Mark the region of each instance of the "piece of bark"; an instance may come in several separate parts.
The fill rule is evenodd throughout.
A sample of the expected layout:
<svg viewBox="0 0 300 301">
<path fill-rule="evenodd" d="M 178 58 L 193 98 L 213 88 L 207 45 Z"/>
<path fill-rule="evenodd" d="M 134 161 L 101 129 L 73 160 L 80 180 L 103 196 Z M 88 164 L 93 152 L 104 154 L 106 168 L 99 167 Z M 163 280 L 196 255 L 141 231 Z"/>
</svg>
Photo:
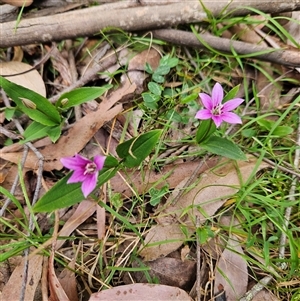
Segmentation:
<svg viewBox="0 0 300 301">
<path fill-rule="evenodd" d="M 287 66 L 294 67 L 300 67 L 299 55 L 299 51 L 285 50 L 276 49 L 259 45 L 223 38 L 216 37 L 210 34 L 199 34 L 199 36 L 205 43 L 201 43 L 193 33 L 179 30 L 169 29 L 163 29 L 161 30 L 155 30 L 152 32 L 154 37 L 172 43 L 189 47 L 203 49 L 207 49 L 206 44 L 215 49 L 216 50 L 229 53 L 232 53 L 232 48 L 237 53 L 241 55 L 249 55 L 251 54 L 253 58 L 271 62 Z M 263 53 L 258 55 L 252 55 L 255 53 Z"/>
<path fill-rule="evenodd" d="M 137 5 L 138 2 L 133 3 L 132 1 L 126 2 L 127 8 L 116 9 L 109 5 L 111 4 L 95 6 L 79 10 L 64 13 L 54 16 L 49 16 L 33 19 L 23 19 L 18 24 L 17 31 L 15 21 L 2 24 L 0 43 L 1 48 L 17 45 L 24 45 L 34 43 L 40 43 L 93 35 L 108 27 L 114 27 L 129 31 L 146 30 L 173 26 L 186 23 L 196 23 L 207 20 L 207 16 L 202 6 L 203 4 L 215 17 L 221 14 L 229 14 L 233 16 L 240 15 L 246 15 L 254 13 L 244 6 L 252 7 L 266 13 L 278 13 L 288 11 L 292 11 L 300 9 L 300 0 L 289 1 L 283 4 L 281 0 L 263 1 L 243 1 L 239 0 L 223 3 L 225 2 L 205 1 L 192 0 L 179 3 L 174 3 L 165 5 L 129 7 L 128 6 Z"/>
</svg>

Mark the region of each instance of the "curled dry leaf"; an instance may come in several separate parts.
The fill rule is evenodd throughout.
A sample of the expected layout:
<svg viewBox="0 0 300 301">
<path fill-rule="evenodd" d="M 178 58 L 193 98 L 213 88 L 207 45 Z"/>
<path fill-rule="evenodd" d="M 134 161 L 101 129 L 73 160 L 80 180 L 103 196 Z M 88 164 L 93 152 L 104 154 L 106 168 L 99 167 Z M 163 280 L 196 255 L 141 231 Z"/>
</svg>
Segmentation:
<svg viewBox="0 0 300 301">
<path fill-rule="evenodd" d="M 20 73 L 25 72 L 26 73 L 14 76 L 7 76 L 6 78 L 10 81 L 16 84 L 20 85 L 36 92 L 45 97 L 46 95 L 46 90 L 44 82 L 41 76 L 37 70 L 32 70 L 32 66 L 29 65 L 22 62 L 14 61 L 8 62 L 0 62 L 0 75 L 11 75 Z M 26 71 L 31 70 L 27 73 Z"/>
<path fill-rule="evenodd" d="M 246 182 L 249 177 L 252 173 L 257 163 L 257 159 L 253 157 L 248 157 L 248 161 L 240 161 L 236 162 L 229 160 L 222 160 L 217 167 L 211 169 L 207 172 L 203 173 L 199 183 L 193 187 L 190 191 L 180 197 L 179 200 L 172 204 L 173 196 L 168 200 L 164 210 L 156 213 L 161 216 L 157 219 L 159 224 L 151 228 L 145 238 L 145 244 L 139 254 L 148 261 L 153 260 L 166 255 L 177 249 L 195 230 L 194 221 L 197 215 L 201 224 L 216 213 L 217 210 L 222 206 L 226 199 L 238 192 L 243 182 Z M 268 166 L 266 163 L 261 163 L 258 167 L 257 171 Z M 186 232 L 184 233 L 181 228 L 184 223 Z"/>
<path fill-rule="evenodd" d="M 219 290 L 218 288 L 220 284 L 222 286 L 227 298 L 227 301 L 236 301 L 246 293 L 247 289 L 248 281 L 247 262 L 243 257 L 244 253 L 242 248 L 237 240 L 234 235 L 231 235 L 228 240 L 226 247 L 219 259 L 216 266 L 215 281 L 215 287 L 214 285 L 215 295 Z"/>
<path fill-rule="evenodd" d="M 73 215 L 69 218 L 60 231 L 58 235 L 62 237 L 68 237 L 77 227 L 83 223 L 92 215 L 93 215 L 96 210 L 97 206 L 98 206 L 96 202 L 88 200 L 83 200 L 85 201 L 80 202 L 76 210 Z M 60 240 L 56 242 L 55 249 L 58 250 L 64 244 L 65 240 Z"/>
<path fill-rule="evenodd" d="M 77 290 L 76 276 L 74 271 L 75 267 L 75 257 L 68 265 L 68 267 L 63 270 L 58 277 L 58 279 L 62 287 L 62 288 L 71 301 L 77 301 L 79 300 Z"/>
<path fill-rule="evenodd" d="M 151 301 L 192 301 L 191 297 L 184 291 L 178 288 L 164 285 L 134 283 L 136 284 L 133 284 L 116 287 L 96 293 L 92 294 L 89 301 L 138 301 L 144 300 Z"/>
<path fill-rule="evenodd" d="M 48 275 L 49 285 L 50 295 L 49 300 L 54 301 L 73 301 L 68 298 L 68 297 L 62 286 L 59 281 L 56 275 L 54 267 L 54 250 L 52 250 L 52 251 L 49 258 L 49 267 L 48 265 L 49 270 Z"/>
</svg>

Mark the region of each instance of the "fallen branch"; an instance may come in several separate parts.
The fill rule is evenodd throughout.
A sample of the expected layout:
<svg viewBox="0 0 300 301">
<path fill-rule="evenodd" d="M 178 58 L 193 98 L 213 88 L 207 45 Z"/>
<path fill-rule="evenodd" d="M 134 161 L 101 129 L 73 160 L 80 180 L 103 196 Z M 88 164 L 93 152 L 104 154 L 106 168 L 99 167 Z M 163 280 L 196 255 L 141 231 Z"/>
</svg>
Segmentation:
<svg viewBox="0 0 300 301">
<path fill-rule="evenodd" d="M 204 49 L 208 49 L 206 45 L 207 45 L 217 51 L 232 53 L 232 48 L 238 55 L 247 55 L 254 58 L 279 64 L 292 67 L 300 67 L 299 56 L 299 51 L 286 50 L 282 49 L 276 49 L 248 43 L 240 41 L 236 41 L 224 38 L 220 38 L 209 34 L 199 34 L 200 41 L 193 33 L 179 30 L 169 29 L 164 29 L 160 30 L 153 30 L 153 37 L 175 44 L 195 48 Z"/>
<path fill-rule="evenodd" d="M 105 5 L 101 5 L 50 16 L 21 20 L 17 26 L 15 21 L 1 24 L 1 28 L 0 47 L 5 48 L 10 46 L 49 42 L 85 36 L 91 36 L 98 33 L 105 28 L 114 27 L 129 31 L 147 30 L 158 28 L 164 28 L 180 24 L 189 23 L 196 23 L 204 21 L 207 17 L 199 0 L 194 0 L 186 1 L 165 5 L 145 6 L 137 5 L 137 1 L 132 0 L 130 1 L 125 1 L 126 7 L 116 9 L 114 3 Z M 251 7 L 266 13 L 278 13 L 288 11 L 300 10 L 300 0 L 296 0 L 283 3 L 282 0 L 260 1 L 255 0 L 249 1 L 234 0 L 230 2 L 203 1 L 206 8 L 215 16 L 220 14 L 241 15 L 251 14 L 251 11 L 246 7 Z"/>
</svg>

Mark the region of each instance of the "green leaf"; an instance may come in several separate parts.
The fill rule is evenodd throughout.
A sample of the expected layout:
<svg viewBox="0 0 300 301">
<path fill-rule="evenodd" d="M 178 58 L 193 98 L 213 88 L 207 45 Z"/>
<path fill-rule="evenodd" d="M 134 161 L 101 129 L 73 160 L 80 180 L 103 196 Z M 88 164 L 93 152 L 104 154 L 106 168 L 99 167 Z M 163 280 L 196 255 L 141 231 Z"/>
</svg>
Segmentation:
<svg viewBox="0 0 300 301">
<path fill-rule="evenodd" d="M 49 129 L 47 133 L 52 142 L 55 143 L 59 138 L 61 134 L 61 126 L 56 126 L 49 128 Z"/>
<path fill-rule="evenodd" d="M 48 136 L 49 136 L 52 142 L 56 142 L 59 137 L 60 137 L 61 131 L 61 127 L 59 126 L 46 126 L 35 121 L 33 121 L 25 130 L 23 135 L 25 139 L 20 141 L 21 145 L 22 144 L 41 138 Z"/>
<path fill-rule="evenodd" d="M 183 98 L 182 98 L 180 102 L 183 104 L 185 104 L 193 101 L 199 97 L 198 94 L 199 93 L 194 93 L 192 94 L 191 94 Z"/>
<path fill-rule="evenodd" d="M 235 97 L 238 92 L 240 85 L 239 85 L 237 86 L 236 86 L 229 91 L 226 95 L 223 100 L 223 103 L 234 98 L 235 98 Z"/>
<path fill-rule="evenodd" d="M 148 88 L 150 91 L 151 92 L 155 95 L 158 96 L 160 96 L 162 92 L 162 90 L 161 86 L 154 82 L 149 82 L 148 84 Z"/>
<path fill-rule="evenodd" d="M 209 152 L 225 157 L 236 160 L 247 160 L 246 156 L 238 146 L 232 142 L 224 138 L 212 136 L 200 144 L 201 147 Z"/>
<path fill-rule="evenodd" d="M 142 94 L 143 99 L 146 106 L 151 109 L 155 109 L 154 110 L 158 108 L 157 102 L 160 98 L 161 97 L 148 92 L 146 92 Z"/>
<path fill-rule="evenodd" d="M 161 188 L 162 189 L 157 189 L 153 187 L 149 190 L 149 193 L 151 198 L 149 203 L 151 204 L 149 205 L 155 206 L 159 204 L 161 200 L 162 197 L 168 193 L 169 193 L 169 187 L 170 186 L 166 185 Z"/>
<path fill-rule="evenodd" d="M 5 118 L 9 121 L 13 118 L 14 114 L 15 114 L 16 108 L 8 107 L 6 108 L 5 109 Z"/>
<path fill-rule="evenodd" d="M 153 70 L 151 66 L 147 61 L 145 65 L 145 70 L 147 73 L 152 74 L 153 72 Z"/>
<path fill-rule="evenodd" d="M 178 65 L 179 61 L 178 58 L 170 58 L 170 56 L 168 55 L 165 56 L 160 59 L 160 64 L 161 66 L 166 65 L 170 67 L 171 68 L 172 68 Z"/>
<path fill-rule="evenodd" d="M 164 83 L 165 79 L 164 77 L 158 74 L 153 74 L 152 79 L 154 81 L 161 84 Z"/>
<path fill-rule="evenodd" d="M 204 141 L 213 134 L 216 130 L 216 126 L 214 122 L 210 119 L 206 120 L 202 120 L 200 123 L 196 133 L 196 142 L 199 144 Z"/>
<path fill-rule="evenodd" d="M 137 137 L 131 139 L 119 145 L 116 149 L 117 153 L 122 160 L 123 158 L 123 164 L 127 167 L 131 168 L 134 167 L 139 166 L 142 161 L 149 155 L 159 139 L 161 134 L 161 130 L 153 130 L 148 132 Z"/>
<path fill-rule="evenodd" d="M 170 71 L 170 66 L 168 65 L 163 65 L 159 66 L 155 71 L 154 74 L 161 75 L 165 75 L 169 73 Z"/>
<path fill-rule="evenodd" d="M 72 173 L 70 173 L 59 181 L 48 191 L 42 197 L 35 205 L 32 210 L 35 212 L 51 212 L 58 209 L 68 207 L 73 205 L 83 200 L 84 198 L 81 189 L 81 182 L 72 184 L 67 184 L 67 182 L 70 177 Z M 113 156 L 108 156 L 105 161 L 104 167 L 99 173 L 96 189 L 98 188 L 110 179 L 115 175 L 119 168 L 119 163 Z"/>
<path fill-rule="evenodd" d="M 276 127 L 272 134 L 272 136 L 281 137 L 285 137 L 289 135 L 294 131 L 292 127 L 286 126 L 280 126 Z"/>
<path fill-rule="evenodd" d="M 53 105 L 45 98 L 39 94 L 24 87 L 11 82 L 0 76 L 0 85 L 7 94 L 16 104 L 19 110 L 26 114 L 33 120 L 45 125 L 52 126 L 60 124 L 61 120 L 60 114 L 59 114 L 54 105 Z"/>
<path fill-rule="evenodd" d="M 72 91 L 63 94 L 58 100 L 56 104 L 57 107 L 60 107 L 64 109 L 67 109 L 74 106 L 79 105 L 86 102 L 94 99 L 102 95 L 108 90 L 114 86 L 112 85 L 104 85 L 106 86 L 98 87 L 84 87 L 72 90 Z"/>
<path fill-rule="evenodd" d="M 50 128 L 38 122 L 34 121 L 25 129 L 23 135 L 25 139 L 20 141 L 21 144 L 29 142 L 46 136 L 49 129 Z"/>
</svg>

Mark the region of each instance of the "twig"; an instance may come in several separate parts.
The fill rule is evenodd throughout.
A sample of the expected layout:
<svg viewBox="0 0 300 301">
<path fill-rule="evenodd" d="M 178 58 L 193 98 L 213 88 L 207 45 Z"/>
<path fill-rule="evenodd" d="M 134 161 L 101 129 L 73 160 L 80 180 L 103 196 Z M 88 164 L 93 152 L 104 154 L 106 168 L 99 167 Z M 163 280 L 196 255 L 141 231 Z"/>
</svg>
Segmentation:
<svg viewBox="0 0 300 301">
<path fill-rule="evenodd" d="M 43 43 L 56 40 L 61 40 L 79 37 L 83 37 L 95 35 L 105 28 L 118 28 L 129 31 L 146 30 L 158 28 L 175 26 L 179 24 L 183 24 L 198 23 L 207 19 L 207 15 L 200 2 L 205 5 L 206 9 L 214 16 L 218 16 L 221 14 L 235 16 L 242 16 L 254 13 L 243 5 L 240 1 L 208 1 L 190 0 L 160 5 L 146 6 L 138 5 L 138 1 L 122 1 L 116 10 L 116 4 L 112 3 L 106 5 L 92 6 L 88 8 L 72 11 L 55 15 L 55 17 L 49 16 L 21 20 L 15 31 L 16 21 L 1 23 L 0 49 L 12 46 L 21 45 Z M 252 7 L 266 13 L 277 13 L 296 10 L 300 9 L 300 0 L 286 2 L 282 6 L 282 0 L 260 1 L 254 0 L 243 2 L 245 6 Z"/>
<path fill-rule="evenodd" d="M 201 264 L 201 252 L 200 239 L 197 234 L 196 236 L 197 238 L 197 272 L 196 287 L 197 297 L 196 301 L 201 301 Z M 199 228 L 201 224 L 200 222 L 200 218 L 198 215 L 196 218 L 196 227 Z"/>
<path fill-rule="evenodd" d="M 275 63 L 286 66 L 295 67 L 300 67 L 299 58 L 299 53 L 298 51 L 274 49 L 274 48 L 257 45 L 240 41 L 217 37 L 210 34 L 198 34 L 203 42 L 202 44 L 193 33 L 185 31 L 170 29 L 162 29 L 160 30 L 153 30 L 153 37 L 175 44 L 201 49 L 207 49 L 207 45 L 216 50 L 221 52 L 232 53 L 232 48 L 238 55 L 248 55 L 256 59 Z"/>
<path fill-rule="evenodd" d="M 259 283 L 258 283 L 252 287 L 252 289 L 245 294 L 245 296 L 238 300 L 241 301 L 249 301 L 253 299 L 255 295 L 256 295 L 270 283 L 273 278 L 271 277 L 273 276 L 266 276 L 260 280 Z"/>
</svg>

